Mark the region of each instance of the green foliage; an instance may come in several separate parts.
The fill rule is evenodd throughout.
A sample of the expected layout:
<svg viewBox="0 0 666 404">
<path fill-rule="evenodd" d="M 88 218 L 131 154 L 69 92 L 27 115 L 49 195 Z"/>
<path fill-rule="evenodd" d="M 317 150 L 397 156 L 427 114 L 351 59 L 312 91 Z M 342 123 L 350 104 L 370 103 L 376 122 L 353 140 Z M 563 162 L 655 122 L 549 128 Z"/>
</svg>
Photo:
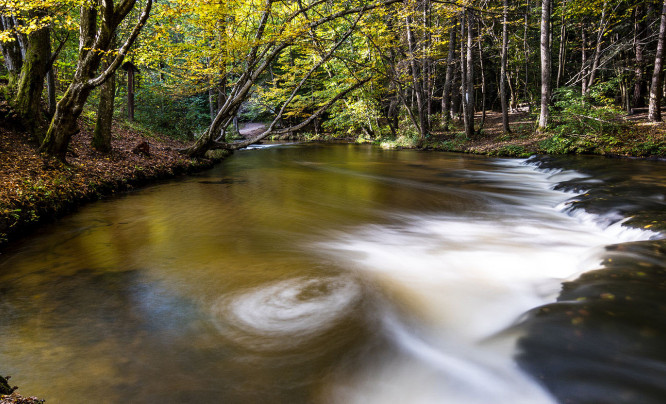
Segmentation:
<svg viewBox="0 0 666 404">
<path fill-rule="evenodd" d="M 137 92 L 135 119 L 150 130 L 168 135 L 175 138 L 187 139 L 196 133 L 203 131 L 210 122 L 210 116 L 207 95 L 203 94 L 185 97 L 174 97 L 155 91 L 141 91 Z"/>
<path fill-rule="evenodd" d="M 627 125 L 621 117 L 624 112 L 614 105 L 614 101 L 611 96 L 615 91 L 620 80 L 616 79 L 598 84 L 590 89 L 589 95 L 583 96 L 578 88 L 566 87 L 556 90 L 553 97 L 554 105 L 551 113 L 554 136 L 540 143 L 541 151 L 549 153 L 573 153 L 602 152 L 620 144 L 622 131 L 626 129 Z"/>
<path fill-rule="evenodd" d="M 649 139 L 636 144 L 630 148 L 630 153 L 633 155 L 645 157 L 650 156 L 666 156 L 666 143 L 664 140 L 654 139 Z"/>
<path fill-rule="evenodd" d="M 460 151 L 467 140 L 464 132 L 460 132 L 455 135 L 453 139 L 449 139 L 438 142 L 432 145 L 433 148 L 446 151 Z"/>
<path fill-rule="evenodd" d="M 399 135 L 396 139 L 392 140 L 384 140 L 380 142 L 380 146 L 384 149 L 407 148 L 415 148 L 418 144 L 418 138 L 416 137 L 405 135 Z"/>
<path fill-rule="evenodd" d="M 503 146 L 497 150 L 489 153 L 489 155 L 511 157 L 527 157 L 532 154 L 526 150 L 523 146 L 517 145 L 506 145 L 508 146 Z"/>
</svg>

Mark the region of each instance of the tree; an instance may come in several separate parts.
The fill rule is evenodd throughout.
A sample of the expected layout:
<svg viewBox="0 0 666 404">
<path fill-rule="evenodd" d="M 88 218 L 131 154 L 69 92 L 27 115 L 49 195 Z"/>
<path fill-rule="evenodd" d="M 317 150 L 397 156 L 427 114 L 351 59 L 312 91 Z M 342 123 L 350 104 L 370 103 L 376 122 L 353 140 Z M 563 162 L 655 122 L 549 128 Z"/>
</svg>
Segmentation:
<svg viewBox="0 0 666 404">
<path fill-rule="evenodd" d="M 115 82 L 115 71 L 109 77 L 100 87 L 100 97 L 97 112 L 97 118 L 93 134 L 92 145 L 95 149 L 102 153 L 109 153 L 112 147 L 111 142 L 112 134 L 111 134 L 116 87 Z M 109 67 L 108 59 L 103 65 L 104 70 Z"/>
<path fill-rule="evenodd" d="M 471 11 L 468 9 L 464 9 L 461 16 L 461 54 L 460 58 L 461 62 L 462 99 L 463 115 L 463 119 L 465 134 L 467 138 L 471 138 L 474 134 L 474 112 L 475 108 L 474 85 L 474 66 L 472 44 L 473 44 L 472 21 Z M 464 39 L 466 36 L 466 42 Z"/>
<path fill-rule="evenodd" d="M 507 77 L 508 39 L 508 25 L 507 21 L 508 15 L 508 0 L 503 0 L 502 25 L 502 38 L 501 59 L 500 82 L 500 98 L 502 113 L 502 124 L 504 133 L 510 133 L 507 99 L 507 89 L 506 91 Z"/>
<path fill-rule="evenodd" d="M 539 130 L 543 130 L 547 127 L 549 118 L 549 109 L 552 89 L 551 82 L 551 56 L 550 25 L 552 0 L 542 0 L 541 30 L 540 33 L 540 49 L 541 71 L 541 92 L 540 113 L 538 125 Z"/>
<path fill-rule="evenodd" d="M 333 96 L 306 119 L 300 123 L 287 128 L 276 129 L 276 126 L 299 91 L 316 70 L 333 57 L 337 49 L 349 38 L 361 17 L 367 11 L 396 3 L 400 0 L 387 0 L 350 7 L 346 4 L 340 4 L 333 8 L 327 7 L 317 8 L 324 3 L 316 1 L 305 5 L 300 2 L 295 10 L 288 7 L 277 9 L 274 1 L 267 0 L 262 6 L 253 27 L 246 35 L 252 37 L 247 48 L 239 50 L 237 63 L 242 60 L 243 71 L 230 89 L 230 94 L 207 130 L 188 148 L 184 152 L 191 156 L 199 156 L 213 148 L 223 148 L 232 149 L 244 147 L 260 140 L 273 133 L 287 133 L 301 128 L 312 122 L 336 101 L 368 82 L 371 78 L 360 78 Z M 334 21 L 344 21 L 343 17 L 357 15 L 352 26 L 341 37 L 310 69 L 295 72 L 300 76 L 291 92 L 276 110 L 274 118 L 265 131 L 251 139 L 233 144 L 226 143 L 220 133 L 224 134 L 225 129 L 237 115 L 241 106 L 250 96 L 252 91 L 269 68 L 284 51 L 297 44 L 303 33 L 309 33 Z M 316 15 L 315 19 L 309 18 Z"/>
<path fill-rule="evenodd" d="M 17 84 L 17 91 L 13 103 L 15 109 L 30 131 L 36 134 L 40 141 L 42 138 L 41 133 L 38 133 L 36 126 L 41 119 L 40 107 L 41 97 L 44 87 L 45 78 L 51 63 L 50 32 L 49 27 L 42 27 L 31 32 L 27 35 L 26 48 Z M 27 15 L 31 18 L 43 17 L 43 10 L 33 10 Z"/>
<path fill-rule="evenodd" d="M 152 0 L 147 0 L 138 22 L 107 68 L 98 75 L 97 71 L 104 55 L 109 51 L 112 39 L 118 27 L 135 5 L 136 0 L 123 0 L 117 5 L 111 0 L 102 0 L 99 5 L 84 3 L 81 7 L 81 17 L 78 60 L 76 70 L 68 89 L 58 103 L 44 140 L 41 145 L 40 150 L 46 152 L 64 162 L 70 139 L 78 131 L 77 121 L 92 90 L 105 82 L 116 70 L 121 64 L 129 49 L 135 41 L 149 16 L 152 5 Z"/>
<path fill-rule="evenodd" d="M 658 40 L 651 85 L 649 97 L 649 106 L 648 119 L 653 122 L 662 122 L 660 104 L 662 95 L 663 79 L 664 42 L 666 38 L 666 0 L 664 0 L 662 7 Z"/>
<path fill-rule="evenodd" d="M 457 28 L 455 20 L 452 20 L 449 32 L 448 52 L 447 57 L 445 79 L 442 97 L 442 117 L 444 130 L 449 130 L 449 126 L 451 121 L 451 91 L 455 66 L 456 40 L 456 32 Z"/>
</svg>

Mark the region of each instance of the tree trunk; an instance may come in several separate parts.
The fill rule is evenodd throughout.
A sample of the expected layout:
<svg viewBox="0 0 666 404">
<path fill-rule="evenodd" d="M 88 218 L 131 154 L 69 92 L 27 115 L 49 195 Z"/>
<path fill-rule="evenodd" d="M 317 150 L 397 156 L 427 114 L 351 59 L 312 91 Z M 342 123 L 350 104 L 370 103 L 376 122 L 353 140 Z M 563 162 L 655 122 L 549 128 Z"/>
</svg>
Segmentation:
<svg viewBox="0 0 666 404">
<path fill-rule="evenodd" d="M 135 71 L 133 66 L 129 66 L 127 70 L 127 99 L 128 115 L 128 119 L 130 122 L 134 121 L 135 103 L 134 101 L 135 97 Z"/>
<path fill-rule="evenodd" d="M 590 88 L 594 85 L 601 55 L 601 47 L 606 29 L 607 5 L 607 1 L 605 1 L 603 7 L 600 25 L 599 25 L 596 42 L 595 49 L 593 56 L 593 60 L 589 75 L 588 81 L 586 89 L 587 90 L 586 94 L 589 93 Z"/>
<path fill-rule="evenodd" d="M 529 92 L 529 45 L 528 38 L 529 18 L 530 4 L 528 0 L 525 7 L 524 23 L 523 36 L 523 46 L 525 61 L 524 92 L 524 98 L 530 107 L 531 112 L 531 104 Z"/>
<path fill-rule="evenodd" d="M 47 110 L 49 118 L 51 118 L 55 112 L 56 102 L 56 85 L 55 74 L 52 66 L 47 73 L 46 81 L 47 89 Z"/>
<path fill-rule="evenodd" d="M 454 63 L 456 43 L 456 29 L 455 22 L 453 22 L 449 34 L 449 46 L 447 58 L 447 64 L 444 87 L 442 97 L 442 122 L 445 130 L 448 131 L 451 120 L 451 92 L 454 70 Z"/>
<path fill-rule="evenodd" d="M 111 144 L 112 132 L 111 130 L 114 110 L 115 92 L 116 88 L 115 81 L 115 74 L 112 74 L 106 82 L 101 86 L 100 93 L 100 100 L 98 106 L 96 126 L 93 133 L 92 146 L 101 153 L 109 153 L 112 148 Z"/>
<path fill-rule="evenodd" d="M 587 37 L 585 28 L 583 23 L 581 27 L 581 69 L 580 73 L 581 77 L 581 93 L 584 95 L 588 93 L 586 76 L 587 66 L 587 55 L 586 51 Z"/>
<path fill-rule="evenodd" d="M 483 57 L 483 51 L 481 30 L 480 23 L 479 26 L 479 36 L 478 41 L 479 59 L 479 63 L 481 78 L 481 102 L 482 114 L 481 121 L 478 128 L 477 133 L 480 134 L 482 130 L 485 123 L 486 115 L 486 83 L 484 66 Z"/>
<path fill-rule="evenodd" d="M 15 22 L 12 16 L 0 16 L 0 30 L 4 31 L 13 37 L 14 40 L 5 42 L 0 41 L 0 47 L 2 51 L 5 66 L 8 71 L 8 87 L 14 92 L 17 85 L 22 66 L 25 53 L 25 49 L 20 46 L 18 35 L 24 36 L 24 34 L 16 33 L 15 28 Z"/>
<path fill-rule="evenodd" d="M 635 52 L 634 69 L 634 75 L 633 90 L 631 102 L 631 108 L 639 108 L 645 106 L 645 95 L 646 83 L 644 75 L 645 62 L 643 53 L 644 47 L 642 40 L 644 37 L 645 23 L 643 22 L 644 12 L 644 7 L 640 4 L 635 10 L 634 37 L 634 48 Z"/>
<path fill-rule="evenodd" d="M 217 104 L 215 98 L 216 92 L 214 88 L 213 87 L 209 87 L 208 91 L 209 109 L 209 113 L 211 122 L 211 124 L 217 114 Z"/>
<path fill-rule="evenodd" d="M 663 71 L 664 43 L 666 35 L 666 0 L 664 0 L 661 13 L 659 34 L 654 66 L 654 70 L 652 78 L 652 84 L 650 90 L 648 119 L 653 122 L 662 122 L 660 105 L 662 94 Z"/>
<path fill-rule="evenodd" d="M 29 34 L 26 53 L 22 65 L 21 71 L 19 76 L 16 96 L 13 102 L 15 110 L 21 118 L 27 129 L 37 137 L 40 142 L 43 138 L 43 134 L 39 128 L 43 120 L 41 112 L 41 96 L 43 92 L 46 74 L 49 69 L 51 55 L 50 44 L 50 28 L 42 28 Z M 41 13 L 30 13 L 35 17 Z"/>
<path fill-rule="evenodd" d="M 506 134 L 510 132 L 509 121 L 509 114 L 507 102 L 507 91 L 506 87 L 507 81 L 507 75 L 508 31 L 507 25 L 508 11 L 508 0 L 503 0 L 503 9 L 502 32 L 501 64 L 500 73 L 500 97 L 502 112 L 502 118 L 503 132 Z"/>
<path fill-rule="evenodd" d="M 416 101 L 416 106 L 418 121 L 417 128 L 419 132 L 419 141 L 423 142 L 428 132 L 427 123 L 427 111 L 425 103 L 426 99 L 424 88 L 426 80 L 424 76 L 424 72 L 422 68 L 420 69 L 416 62 L 416 56 L 414 52 L 416 48 L 416 41 L 414 37 L 414 33 L 411 27 L 411 19 L 408 15 L 406 18 L 406 25 L 408 45 L 408 55 L 410 62 L 413 90 L 413 97 Z"/>
<path fill-rule="evenodd" d="M 468 101 L 466 81 L 467 74 L 466 53 L 466 26 L 465 15 L 466 11 L 463 11 L 460 20 L 460 38 L 461 36 L 460 45 L 460 91 L 461 95 L 460 100 L 460 104 L 462 111 L 461 117 L 463 122 L 465 133 L 467 128 L 469 103 Z"/>
<path fill-rule="evenodd" d="M 470 12 L 466 9 L 465 13 L 466 19 L 466 29 L 467 39 L 466 44 L 464 47 L 466 55 L 462 58 L 464 66 L 463 84 L 464 92 L 463 97 L 465 134 L 468 139 L 474 136 L 474 110 L 475 106 L 474 93 L 474 83 L 473 46 L 472 18 Z"/>
<path fill-rule="evenodd" d="M 552 0 L 542 0 L 541 33 L 540 48 L 541 70 L 541 99 L 540 106 L 541 108 L 538 125 L 538 130 L 545 130 L 548 124 L 549 118 L 549 108 L 551 97 L 551 54 L 550 31 L 550 24 Z"/>
<path fill-rule="evenodd" d="M 562 12 L 561 20 L 560 35 L 560 40 L 558 56 L 558 69 L 556 81 L 556 88 L 560 87 L 561 80 L 563 76 L 565 67 L 566 43 L 566 39 L 567 35 L 566 28 L 565 14 L 566 13 Z M 566 0 L 564 0 L 562 6 L 563 9 L 566 9 Z"/>
<path fill-rule="evenodd" d="M 64 162 L 70 139 L 74 134 L 78 133 L 77 120 L 83 109 L 84 104 L 92 89 L 79 84 L 70 86 L 61 100 L 56 104 L 56 111 L 50 125 L 40 150 L 49 154 Z"/>
</svg>

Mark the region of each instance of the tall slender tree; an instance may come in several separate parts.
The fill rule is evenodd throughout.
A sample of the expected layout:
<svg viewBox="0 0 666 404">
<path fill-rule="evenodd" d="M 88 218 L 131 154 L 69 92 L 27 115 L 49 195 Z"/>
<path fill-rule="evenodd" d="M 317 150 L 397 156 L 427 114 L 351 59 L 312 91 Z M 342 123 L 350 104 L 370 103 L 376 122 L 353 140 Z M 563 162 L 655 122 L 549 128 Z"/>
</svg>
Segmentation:
<svg viewBox="0 0 666 404">
<path fill-rule="evenodd" d="M 648 119 L 653 122 L 662 122 L 660 102 L 662 97 L 663 77 L 664 43 L 666 39 L 666 0 L 664 0 L 660 18 L 660 26 L 656 53 L 649 98 L 649 104 Z"/>
<path fill-rule="evenodd" d="M 455 66 L 456 40 L 456 24 L 454 19 L 449 30 L 449 38 L 446 70 L 442 98 L 442 117 L 444 130 L 449 130 L 449 126 L 451 122 L 451 92 Z"/>
<path fill-rule="evenodd" d="M 552 89 L 551 80 L 551 37 L 550 33 L 552 0 L 542 0 L 541 28 L 540 35 L 540 49 L 541 71 L 541 85 L 540 114 L 538 124 L 539 130 L 545 130 L 549 121 L 549 109 L 551 98 Z"/>
<path fill-rule="evenodd" d="M 509 121 L 509 117 L 507 93 L 506 84 L 507 86 L 507 70 L 508 48 L 508 0 L 503 0 L 502 25 L 502 39 L 501 56 L 500 79 L 500 100 L 502 112 L 502 121 L 503 131 L 505 134 L 510 132 Z"/>
</svg>

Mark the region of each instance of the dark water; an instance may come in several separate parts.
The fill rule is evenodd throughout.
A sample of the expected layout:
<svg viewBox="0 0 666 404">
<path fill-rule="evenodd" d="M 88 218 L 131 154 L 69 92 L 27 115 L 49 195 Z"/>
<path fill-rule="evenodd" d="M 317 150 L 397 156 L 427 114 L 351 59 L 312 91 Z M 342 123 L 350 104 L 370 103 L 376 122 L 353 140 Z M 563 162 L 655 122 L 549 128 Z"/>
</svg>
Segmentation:
<svg viewBox="0 0 666 404">
<path fill-rule="evenodd" d="M 657 232 L 663 229 L 666 168 L 662 163 L 592 159 L 531 162 L 412 151 L 387 151 L 356 145 L 294 145 L 239 152 L 214 170 L 90 205 L 0 255 L 0 373 L 11 375 L 23 392 L 44 397 L 51 403 L 188 402 L 465 403 L 664 402 L 666 395 L 664 244 Z M 632 229 L 621 223 L 631 215 Z"/>
</svg>

